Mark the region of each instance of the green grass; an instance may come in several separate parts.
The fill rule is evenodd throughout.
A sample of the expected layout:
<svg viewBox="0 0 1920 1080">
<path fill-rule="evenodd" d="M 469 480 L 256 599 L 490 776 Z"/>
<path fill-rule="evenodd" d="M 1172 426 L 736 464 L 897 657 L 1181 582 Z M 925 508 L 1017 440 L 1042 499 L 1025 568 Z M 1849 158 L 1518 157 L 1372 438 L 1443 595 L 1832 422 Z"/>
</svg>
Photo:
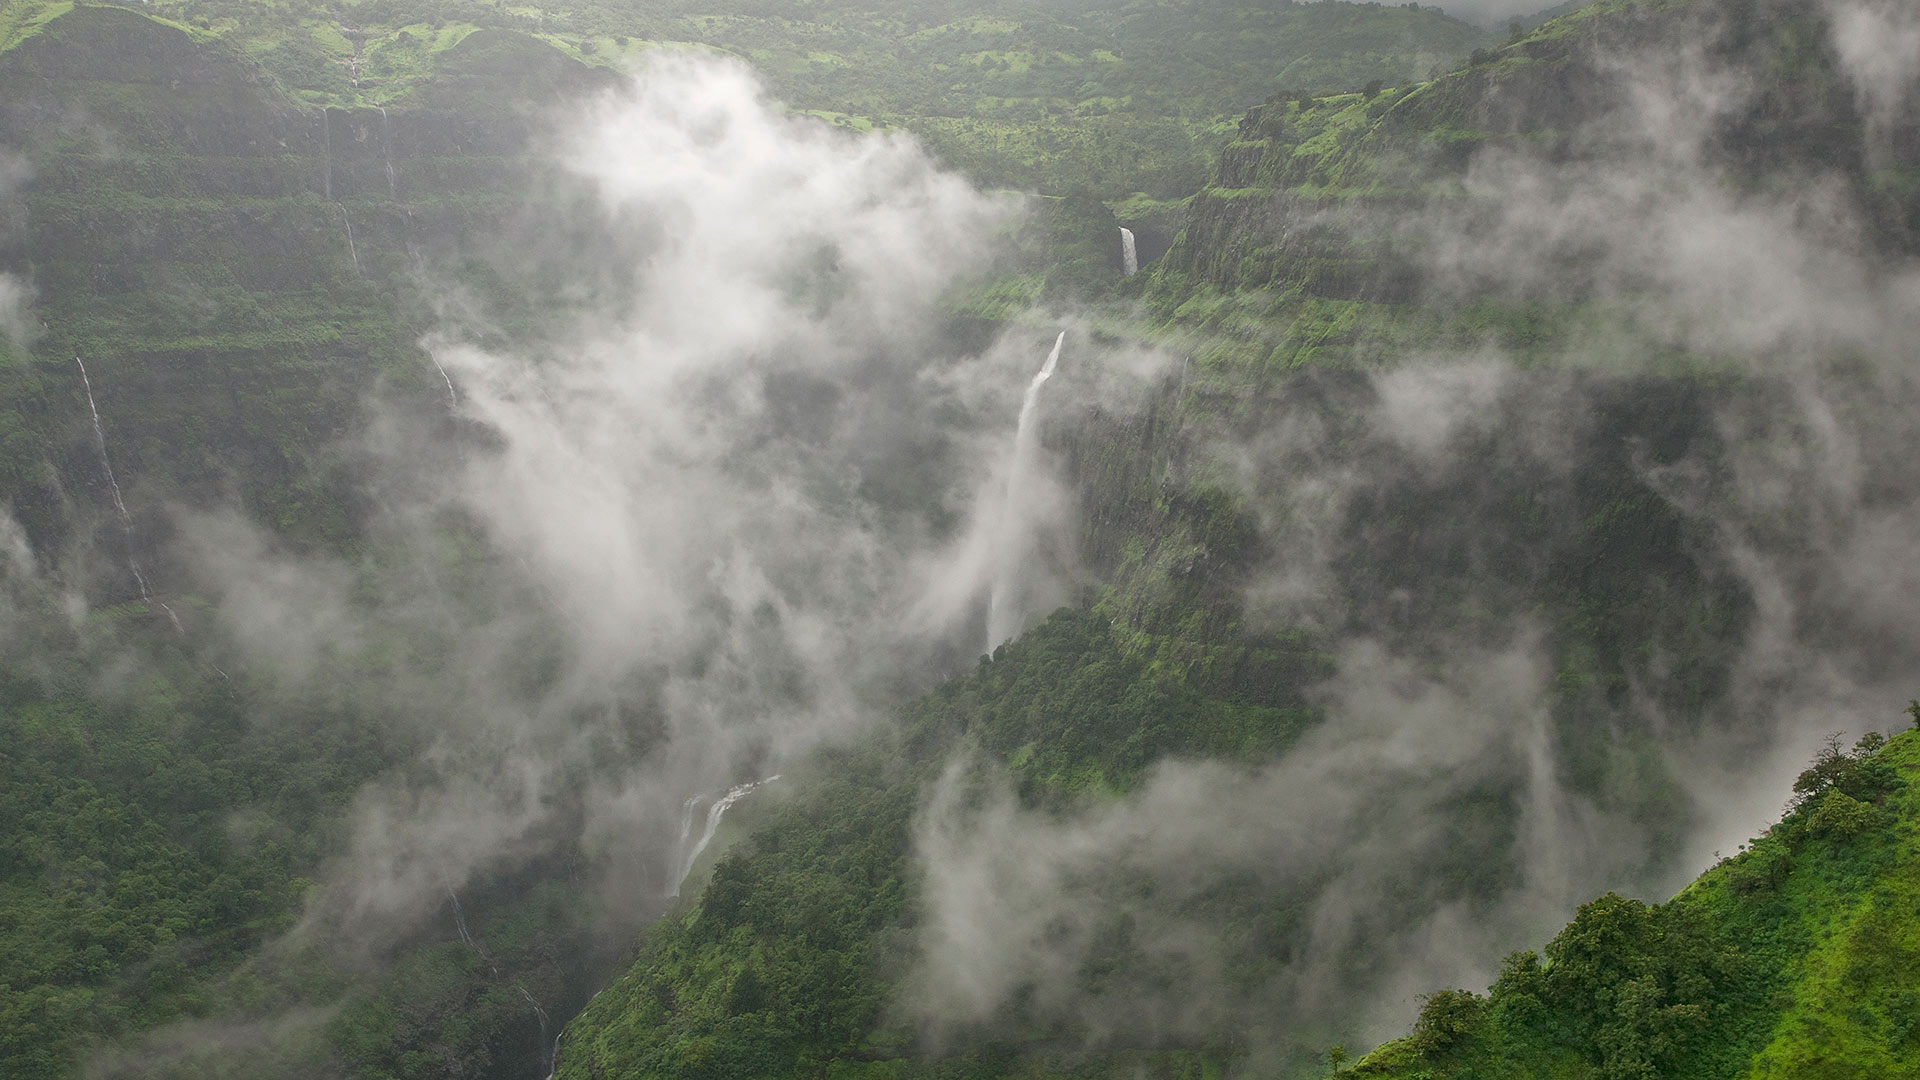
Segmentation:
<svg viewBox="0 0 1920 1080">
<path fill-rule="evenodd" d="M 0 9 L 0 53 L 10 50 L 34 35 L 49 22 L 70 10 L 75 5 L 69 0 L 8 0 Z"/>
</svg>

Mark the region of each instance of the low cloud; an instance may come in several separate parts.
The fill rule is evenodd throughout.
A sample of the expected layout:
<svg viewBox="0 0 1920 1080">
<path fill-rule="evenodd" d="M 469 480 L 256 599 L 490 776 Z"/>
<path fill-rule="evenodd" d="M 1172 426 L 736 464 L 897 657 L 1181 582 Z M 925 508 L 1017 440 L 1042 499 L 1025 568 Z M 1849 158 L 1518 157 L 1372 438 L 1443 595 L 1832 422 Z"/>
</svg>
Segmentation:
<svg viewBox="0 0 1920 1080">
<path fill-rule="evenodd" d="M 442 420 L 398 399 L 373 402 L 364 436 L 343 453 L 365 482 L 365 544 L 333 557 L 267 539 L 233 513 L 178 513 L 180 563 L 212 603 L 213 655 L 252 676 L 384 722 L 405 763 L 364 788 L 302 932 L 369 956 L 405 938 L 469 884 L 560 855 L 583 864 L 617 938 L 664 908 L 684 854 L 675 830 L 687 799 L 771 773 L 818 744 L 859 734 L 893 706 L 979 655 L 994 581 L 1014 581 L 1005 618 L 1017 629 L 1065 597 L 1073 576 L 1070 500 L 1037 436 L 1022 454 L 1014 436 L 1024 393 L 1058 327 L 955 347 L 945 296 L 991 264 L 995 232 L 1021 210 L 1017 202 L 976 191 L 903 136 L 857 136 L 782 110 L 739 63 L 662 52 L 626 86 L 577 107 L 553 143 L 562 171 L 550 200 L 601 240 L 582 250 L 516 250 L 526 265 L 560 267 L 551 316 L 509 333 L 473 293 L 436 285 L 441 324 L 422 344 L 453 389 Z M 1154 376 L 1156 354 L 1098 345 L 1065 317 L 1070 333 L 1037 425 L 1137 403 Z M 981 558 L 979 537 L 1018 538 Z"/>
<path fill-rule="evenodd" d="M 1344 650 L 1337 675 L 1319 690 L 1328 719 L 1278 762 L 1254 767 L 1202 760 L 1162 761 L 1131 794 L 1062 814 L 1023 807 L 998 769 L 971 758 L 952 765 L 934 789 L 915 829 L 926 909 L 921 928 L 922 963 L 904 996 L 904 1011 L 937 1045 L 986 1029 L 1017 1003 L 1020 1022 L 1053 1026 L 1093 1046 L 1139 1046 L 1235 1031 L 1264 1042 L 1350 1018 L 1362 972 L 1382 954 L 1395 956 L 1395 990 L 1408 995 L 1467 973 L 1484 980 L 1504 938 L 1548 930 L 1570 905 L 1603 883 L 1596 846 L 1632 847 L 1635 837 L 1584 832 L 1600 815 L 1560 785 L 1547 747 L 1546 664 L 1535 642 L 1524 636 L 1501 650 L 1459 656 L 1437 676 L 1395 658 L 1376 643 L 1357 640 Z M 1518 812 L 1510 847 L 1491 839 L 1463 854 L 1453 807 L 1469 798 L 1494 798 Z M 1494 897 L 1474 896 L 1458 883 L 1477 858 L 1484 878 L 1511 880 Z M 1398 1007 L 1365 1022 L 1376 1038 L 1403 1021 Z M 1259 912 L 1233 901 L 1251 883 Z"/>
<path fill-rule="evenodd" d="M 16 345 L 23 348 L 30 346 L 38 335 L 38 322 L 31 309 L 37 294 L 30 282 L 20 275 L 0 272 L 0 333 Z"/>
<path fill-rule="evenodd" d="M 1434 302 L 1487 303 L 1543 319 L 1554 362 L 1489 341 L 1392 360 L 1379 370 L 1302 372 L 1273 390 L 1257 432 L 1194 430 L 1202 471 L 1236 487 L 1271 556 L 1245 583 L 1243 619 L 1258 629 L 1309 629 L 1339 660 L 1339 674 L 1312 691 L 1325 719 L 1280 761 L 1254 767 L 1207 761 L 1164 761 L 1134 791 L 1058 811 L 1023 805 L 997 769 L 970 758 L 951 767 L 920 816 L 915 843 L 927 901 L 922 953 L 901 1014 L 939 1044 L 1026 1023 L 1109 1047 L 1246 1032 L 1258 1054 L 1404 1032 L 1423 990 L 1486 984 L 1503 952 L 1542 943 L 1584 899 L 1611 888 L 1659 900 L 1779 816 L 1792 778 L 1826 733 L 1888 728 L 1911 693 L 1920 635 L 1902 615 L 1920 602 L 1920 478 L 1910 460 L 1920 402 L 1911 367 L 1920 281 L 1909 255 L 1891 252 L 1846 160 L 1796 159 L 1761 184 L 1741 183 L 1746 118 L 1764 107 L 1825 126 L 1819 102 L 1770 103 L 1739 53 L 1677 46 L 1597 58 L 1592 100 L 1619 103 L 1569 132 L 1553 154 L 1506 148 L 1477 155 L 1458 201 L 1426 205 L 1384 229 L 1418 237 Z M 1905 41 L 1868 48 L 1893 6 L 1839 4 L 1835 43 L 1866 105 L 1911 93 Z M 1287 930 L 1263 944 L 1217 898 L 1249 882 Z"/>
</svg>

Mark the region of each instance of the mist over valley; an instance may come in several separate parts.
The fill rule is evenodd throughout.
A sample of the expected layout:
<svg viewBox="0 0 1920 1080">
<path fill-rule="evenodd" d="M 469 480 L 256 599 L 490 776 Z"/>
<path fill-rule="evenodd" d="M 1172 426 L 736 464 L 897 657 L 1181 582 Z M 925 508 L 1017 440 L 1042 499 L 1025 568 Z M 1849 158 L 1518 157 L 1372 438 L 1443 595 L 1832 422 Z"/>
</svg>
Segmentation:
<svg viewBox="0 0 1920 1080">
<path fill-rule="evenodd" d="M 0 40 L 0 1073 L 9 1077 L 592 1078 L 1672 1078 L 1920 1075 L 1920 793 L 1920 627 L 1920 11 L 1899 0 L 1606 0 L 1548 11 L 1355 4 L 493 6 L 468 0 L 4 2 Z"/>
</svg>

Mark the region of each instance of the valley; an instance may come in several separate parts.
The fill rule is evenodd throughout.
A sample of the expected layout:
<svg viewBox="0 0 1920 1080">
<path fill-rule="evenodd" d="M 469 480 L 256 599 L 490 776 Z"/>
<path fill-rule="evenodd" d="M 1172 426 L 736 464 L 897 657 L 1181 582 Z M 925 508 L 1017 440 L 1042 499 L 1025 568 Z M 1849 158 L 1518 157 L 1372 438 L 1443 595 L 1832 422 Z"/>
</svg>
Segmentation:
<svg viewBox="0 0 1920 1080">
<path fill-rule="evenodd" d="M 1920 479 L 1906 450 L 1920 425 L 1911 343 L 1920 331 L 1920 70 L 1894 44 L 1920 29 L 1904 6 L 1867 0 L 1605 0 L 1494 32 L 1411 3 L 589 6 L 564 11 L 462 2 L 67 4 L 9 0 L 0 12 L 0 1073 L 23 1077 L 1313 1078 L 1901 1076 L 1919 1072 L 1912 906 Z"/>
</svg>

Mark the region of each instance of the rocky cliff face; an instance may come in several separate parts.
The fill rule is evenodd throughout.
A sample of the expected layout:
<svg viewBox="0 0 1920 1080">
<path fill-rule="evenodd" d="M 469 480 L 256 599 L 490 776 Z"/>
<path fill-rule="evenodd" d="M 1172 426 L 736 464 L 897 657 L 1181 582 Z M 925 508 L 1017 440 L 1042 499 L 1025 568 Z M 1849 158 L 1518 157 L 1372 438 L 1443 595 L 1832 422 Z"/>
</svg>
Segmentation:
<svg viewBox="0 0 1920 1080">
<path fill-rule="evenodd" d="M 337 440 L 361 423 L 362 398 L 378 383 L 415 390 L 428 423 L 446 391 L 414 340 L 427 323 L 417 275 L 499 288 L 496 252 L 539 225 L 529 199 L 545 109 L 612 81 L 536 40 L 502 31 L 477 31 L 441 57 L 440 74 L 399 109 L 310 109 L 290 100 L 254 62 L 234 48 L 122 8 L 77 7 L 0 56 L 0 146 L 15 163 L 9 228 L 0 232 L 0 267 L 30 282 L 37 295 L 29 359 L 0 374 L 7 384 L 6 496 L 42 551 L 96 531 L 110 547 L 105 484 L 74 356 L 87 362 L 112 455 L 141 531 L 164 527 L 145 513 L 165 502 L 235 501 L 288 536 L 337 541 L 353 534 L 360 511 Z M 132 581 L 109 585 L 109 599 L 126 599 Z"/>
<path fill-rule="evenodd" d="M 1181 237 L 1164 260 L 1147 294 L 1161 318 L 1241 340 L 1219 346 L 1243 362 L 1281 363 L 1382 355 L 1412 337 L 1431 339 L 1437 327 L 1423 322 L 1417 334 L 1393 333 L 1410 305 L 1459 306 L 1464 291 L 1450 275 L 1455 247 L 1499 229 L 1517 190 L 1506 181 L 1527 172 L 1549 186 L 1581 184 L 1597 168 L 1642 162 L 1672 166 L 1674 156 L 1736 190 L 1762 192 L 1825 183 L 1841 193 L 1875 242 L 1892 252 L 1916 250 L 1920 161 L 1911 117 L 1875 124 L 1861 111 L 1861 94 L 1836 52 L 1827 6 L 1811 0 L 1702 2 L 1678 4 L 1600 3 L 1541 28 L 1496 53 L 1478 53 L 1470 66 L 1417 87 L 1322 99 L 1272 100 L 1249 111 L 1221 156 L 1212 182 L 1195 197 Z"/>
</svg>

